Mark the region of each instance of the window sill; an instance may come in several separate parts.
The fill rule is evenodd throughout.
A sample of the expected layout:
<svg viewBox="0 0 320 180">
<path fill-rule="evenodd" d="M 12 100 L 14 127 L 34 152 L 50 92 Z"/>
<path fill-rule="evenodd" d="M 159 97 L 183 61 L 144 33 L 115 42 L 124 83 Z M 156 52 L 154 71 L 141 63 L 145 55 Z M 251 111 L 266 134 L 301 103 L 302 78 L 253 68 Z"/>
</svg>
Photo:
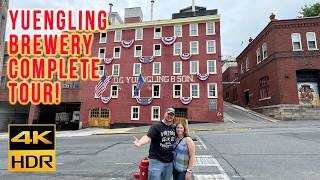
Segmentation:
<svg viewBox="0 0 320 180">
<path fill-rule="evenodd" d="M 259 99 L 259 101 L 263 101 L 271 99 L 271 97 L 269 97 L 265 98 Z"/>
<path fill-rule="evenodd" d="M 296 49 L 298 50 L 293 50 L 293 52 L 301 52 L 305 50 L 302 49 Z"/>
<path fill-rule="evenodd" d="M 131 121 L 139 121 L 139 119 L 131 119 Z"/>
<path fill-rule="evenodd" d="M 106 44 L 108 42 L 99 42 L 99 44 Z"/>
<path fill-rule="evenodd" d="M 208 97 L 208 99 L 217 99 L 219 97 Z"/>
<path fill-rule="evenodd" d="M 160 121 L 160 119 L 152 119 L 152 121 Z"/>
<path fill-rule="evenodd" d="M 315 51 L 320 50 L 318 48 L 316 49 L 308 49 L 308 51 Z"/>
</svg>

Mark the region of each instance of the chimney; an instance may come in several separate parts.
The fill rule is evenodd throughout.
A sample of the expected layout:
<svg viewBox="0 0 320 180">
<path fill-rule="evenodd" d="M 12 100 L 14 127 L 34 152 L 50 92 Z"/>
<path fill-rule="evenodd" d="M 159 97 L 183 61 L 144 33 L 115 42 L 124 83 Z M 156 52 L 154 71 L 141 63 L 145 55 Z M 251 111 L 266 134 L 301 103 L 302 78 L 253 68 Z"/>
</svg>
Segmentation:
<svg viewBox="0 0 320 180">
<path fill-rule="evenodd" d="M 251 36 L 248 41 L 249 41 L 250 44 L 253 40 L 253 38 Z"/>
<path fill-rule="evenodd" d="M 192 12 L 195 12 L 195 0 L 192 0 Z"/>
<path fill-rule="evenodd" d="M 151 21 L 153 21 L 153 14 L 154 2 L 156 1 L 152 0 L 151 1 Z"/>
<path fill-rule="evenodd" d="M 143 16 L 142 12 L 141 7 L 135 7 L 133 8 L 125 8 L 125 17 L 124 19 L 125 23 L 138 23 L 142 22 L 143 18 Z"/>
<path fill-rule="evenodd" d="M 269 16 L 270 21 L 276 21 L 278 19 L 275 19 L 276 15 L 274 13 L 270 13 L 272 14 Z"/>
</svg>

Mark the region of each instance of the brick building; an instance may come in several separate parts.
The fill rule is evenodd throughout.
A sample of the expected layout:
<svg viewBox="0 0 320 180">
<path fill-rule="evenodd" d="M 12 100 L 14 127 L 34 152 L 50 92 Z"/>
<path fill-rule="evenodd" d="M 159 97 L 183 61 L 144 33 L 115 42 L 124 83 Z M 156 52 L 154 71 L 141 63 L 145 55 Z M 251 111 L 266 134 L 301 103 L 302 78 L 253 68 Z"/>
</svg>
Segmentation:
<svg viewBox="0 0 320 180">
<path fill-rule="evenodd" d="M 66 81 L 62 83 L 62 103 L 58 105 L 30 105 L 13 108 L 8 103 L 8 93 L 6 89 L 0 91 L 1 108 L 15 112 L 5 117 L 7 120 L 2 127 L 11 122 L 10 119 L 19 119 L 19 123 L 56 123 L 62 119 L 73 120 L 76 116 L 80 121 L 80 127 L 101 126 L 107 126 L 116 127 L 131 124 L 150 124 L 161 119 L 165 109 L 169 107 L 175 108 L 177 118 L 201 122 L 215 122 L 222 121 L 223 111 L 222 87 L 221 82 L 222 76 L 220 58 L 221 54 L 220 31 L 220 18 L 216 10 L 208 10 L 204 7 L 196 7 L 194 12 L 190 6 L 172 15 L 172 19 L 166 20 L 149 21 L 143 22 L 141 8 L 126 8 L 124 22 L 117 13 L 112 13 L 111 24 L 107 32 L 98 32 L 94 34 L 94 40 L 92 46 L 92 57 L 101 57 L 101 63 L 99 75 L 107 81 L 112 76 L 109 82 L 100 96 L 97 96 L 96 86 L 100 83 L 96 81 Z M 136 98 L 133 93 L 141 73 L 145 81 L 140 91 Z M 24 115 L 17 118 L 17 112 Z M 4 77 L 7 72 L 3 72 Z"/>
<path fill-rule="evenodd" d="M 238 78 L 234 81 L 241 81 L 238 90 L 238 97 L 237 101 L 231 100 L 230 101 L 241 106 L 248 107 L 278 119 L 319 119 L 320 113 L 319 91 L 320 75 L 320 52 L 319 50 L 320 44 L 318 40 L 320 36 L 320 17 L 303 18 L 284 20 L 277 20 L 274 15 L 270 15 L 270 22 L 260 33 L 255 39 L 250 39 L 249 44 L 241 53 L 237 58 L 238 68 Z M 225 89 L 226 93 L 231 89 Z"/>
</svg>

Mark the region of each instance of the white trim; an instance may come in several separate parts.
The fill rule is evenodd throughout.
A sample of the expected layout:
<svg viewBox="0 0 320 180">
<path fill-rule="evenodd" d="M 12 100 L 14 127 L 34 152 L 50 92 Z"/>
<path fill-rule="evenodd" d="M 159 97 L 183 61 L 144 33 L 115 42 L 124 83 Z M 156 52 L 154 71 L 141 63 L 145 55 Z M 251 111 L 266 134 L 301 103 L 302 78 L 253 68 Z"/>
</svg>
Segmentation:
<svg viewBox="0 0 320 180">
<path fill-rule="evenodd" d="M 316 32 L 315 34 L 315 32 L 306 32 L 306 36 L 307 42 L 308 50 L 319 50 L 317 46 Z M 310 48 L 309 45 L 309 41 L 308 34 L 311 34 L 312 33 L 315 41 L 315 48 Z"/>
<path fill-rule="evenodd" d="M 197 41 L 190 41 L 190 45 L 189 43 L 190 47 L 189 48 L 191 56 L 192 55 L 198 55 L 199 53 L 199 42 Z M 196 53 L 192 53 L 192 43 L 196 43 L 197 45 L 197 52 Z"/>
<path fill-rule="evenodd" d="M 100 32 L 99 43 L 107 43 L 107 32 Z M 106 34 L 105 41 L 101 41 L 102 35 L 102 34 Z"/>
<path fill-rule="evenodd" d="M 138 57 L 142 56 L 143 52 L 142 54 L 143 50 L 143 45 L 135 45 L 134 50 L 134 57 Z M 136 47 L 137 47 L 140 46 L 141 48 L 141 54 L 139 55 L 136 54 Z"/>
<path fill-rule="evenodd" d="M 250 58 L 246 57 L 245 62 L 245 71 L 249 71 L 250 69 L 249 65 L 250 65 L 249 59 Z"/>
<path fill-rule="evenodd" d="M 113 58 L 116 59 L 120 59 L 121 57 L 121 46 L 115 46 L 113 52 Z M 119 53 L 119 57 L 115 57 L 115 49 L 118 48 L 120 49 Z"/>
<path fill-rule="evenodd" d="M 256 61 L 258 65 L 261 61 L 261 53 L 260 48 L 257 48 L 256 53 Z M 259 57 L 258 55 L 259 53 Z"/>
<path fill-rule="evenodd" d="M 133 65 L 133 76 L 139 76 L 141 74 L 141 69 L 142 67 L 141 63 L 135 63 Z M 140 72 L 137 74 L 135 74 L 135 66 L 138 65 L 139 64 L 140 68 L 139 67 L 140 71 L 139 69 Z"/>
<path fill-rule="evenodd" d="M 111 85 L 110 92 L 110 96 L 113 98 L 118 98 L 119 92 L 119 86 L 117 85 Z M 117 87 L 116 95 L 114 97 L 112 94 L 112 89 L 113 87 Z"/>
<path fill-rule="evenodd" d="M 218 98 L 218 94 L 217 83 L 208 83 L 207 86 L 207 94 L 208 98 Z M 210 86 L 213 85 L 215 86 L 215 96 L 210 96 Z"/>
<path fill-rule="evenodd" d="M 188 74 L 191 74 L 195 75 L 199 74 L 199 61 L 190 61 L 190 73 Z M 192 62 L 196 62 L 197 64 L 197 72 L 192 72 Z"/>
<path fill-rule="evenodd" d="M 206 22 L 206 35 L 215 35 L 216 34 L 215 31 L 215 22 L 213 21 L 208 21 L 210 22 Z M 212 33 L 208 33 L 208 23 L 212 23 L 213 24 L 213 28 L 212 26 L 213 29 L 213 32 Z"/>
<path fill-rule="evenodd" d="M 115 30 L 114 33 L 114 42 L 121 42 L 122 38 L 122 30 Z M 120 32 L 120 39 L 118 40 L 117 41 L 116 36 L 117 32 Z"/>
<path fill-rule="evenodd" d="M 134 86 L 137 86 L 137 84 L 132 84 L 132 92 L 131 97 L 134 98 L 135 98 L 134 93 Z M 140 97 L 140 90 L 138 93 L 138 97 Z"/>
<path fill-rule="evenodd" d="M 152 84 L 152 98 L 159 99 L 161 96 L 161 84 Z M 154 96 L 154 86 L 159 86 L 159 96 Z"/>
<path fill-rule="evenodd" d="M 136 28 L 135 31 L 135 39 L 136 41 L 143 40 L 143 36 L 144 34 L 143 35 L 143 31 L 144 33 L 143 28 Z M 141 34 L 142 32 L 141 36 L 141 39 L 138 39 L 137 36 L 137 30 L 140 29 L 141 29 Z"/>
<path fill-rule="evenodd" d="M 161 75 L 161 62 L 153 62 L 152 73 L 152 75 Z M 155 64 L 159 64 L 159 73 L 155 73 Z"/>
<path fill-rule="evenodd" d="M 154 44 L 153 47 L 153 56 L 161 56 L 162 52 L 162 48 L 161 44 Z M 156 45 L 160 45 L 160 55 L 155 55 L 155 51 L 156 53 L 155 48 Z"/>
<path fill-rule="evenodd" d="M 112 64 L 112 76 L 120 76 L 120 64 Z M 116 75 L 114 74 L 114 70 L 115 66 L 118 66 L 118 75 Z"/>
<path fill-rule="evenodd" d="M 301 36 L 300 33 L 291 33 L 292 48 L 293 51 L 302 51 L 303 49 L 301 40 Z M 300 45 L 300 49 L 294 49 L 294 44 L 293 37 L 294 35 L 298 35 Z"/>
<path fill-rule="evenodd" d="M 162 27 L 160 26 L 156 26 L 158 27 L 154 27 L 154 34 L 153 38 L 156 39 L 161 39 L 162 35 Z M 158 38 L 156 38 L 155 34 L 156 36 L 156 29 L 159 28 L 160 28 L 160 37 Z"/>
<path fill-rule="evenodd" d="M 183 28 L 182 24 L 178 24 L 178 25 L 174 25 L 174 36 L 179 37 L 183 37 Z M 181 35 L 179 36 L 176 35 L 176 27 L 179 26 L 181 29 Z"/>
<path fill-rule="evenodd" d="M 173 55 L 176 56 L 180 56 L 180 54 L 182 54 L 183 51 L 182 46 L 183 48 L 182 43 L 183 42 L 176 42 L 175 44 L 174 42 L 173 49 Z M 179 44 L 180 44 L 181 48 L 180 53 L 179 54 L 176 54 L 176 45 Z"/>
<path fill-rule="evenodd" d="M 259 101 L 263 101 L 271 99 L 270 95 L 269 97 L 259 99 Z"/>
<path fill-rule="evenodd" d="M 106 48 L 99 48 L 98 55 L 97 57 L 101 59 L 105 59 L 106 52 Z M 102 58 L 100 58 L 100 50 L 103 49 L 104 49 L 104 57 Z"/>
<path fill-rule="evenodd" d="M 173 98 L 176 99 L 182 97 L 182 84 L 173 84 Z M 179 85 L 180 87 L 180 96 L 175 96 L 175 85 Z"/>
<path fill-rule="evenodd" d="M 215 54 L 216 52 L 216 40 L 207 40 L 206 43 L 206 53 L 209 54 Z M 209 52 L 209 42 L 213 42 L 214 46 L 213 49 L 214 47 L 214 51 L 213 52 Z"/>
<path fill-rule="evenodd" d="M 161 115 L 160 106 L 152 106 L 151 109 L 151 120 L 154 121 L 160 121 L 161 118 L 160 117 Z M 158 118 L 156 119 L 154 119 L 154 109 L 158 109 L 159 110 L 158 113 Z"/>
<path fill-rule="evenodd" d="M 140 106 L 131 106 L 131 120 L 139 120 L 140 114 Z M 133 118 L 133 109 L 136 108 L 138 109 L 138 117 L 137 118 Z"/>
<path fill-rule="evenodd" d="M 182 62 L 180 61 L 174 61 L 173 64 L 173 75 L 182 75 Z M 175 65 L 177 64 L 181 64 L 179 65 L 180 67 L 180 73 L 177 73 L 175 70 Z"/>
<path fill-rule="evenodd" d="M 265 43 L 262 44 L 262 60 L 265 60 L 268 56 L 267 45 L 266 41 Z M 267 54 L 265 57 L 264 52 L 266 52 Z"/>
<path fill-rule="evenodd" d="M 189 36 L 198 36 L 199 32 L 198 23 L 193 23 L 189 24 Z M 191 29 L 191 28 L 193 24 L 196 24 L 197 34 L 193 35 L 191 35 L 192 30 Z"/>
<path fill-rule="evenodd" d="M 207 73 L 210 74 L 217 74 L 217 71 L 216 60 L 207 60 Z M 214 72 L 210 72 L 209 69 L 209 62 L 213 62 L 214 64 Z"/>
<path fill-rule="evenodd" d="M 199 83 L 190 83 L 190 97 L 195 98 L 200 98 L 200 88 Z M 197 95 L 198 96 L 192 96 L 192 86 L 195 85 L 196 85 L 198 90 Z"/>
</svg>

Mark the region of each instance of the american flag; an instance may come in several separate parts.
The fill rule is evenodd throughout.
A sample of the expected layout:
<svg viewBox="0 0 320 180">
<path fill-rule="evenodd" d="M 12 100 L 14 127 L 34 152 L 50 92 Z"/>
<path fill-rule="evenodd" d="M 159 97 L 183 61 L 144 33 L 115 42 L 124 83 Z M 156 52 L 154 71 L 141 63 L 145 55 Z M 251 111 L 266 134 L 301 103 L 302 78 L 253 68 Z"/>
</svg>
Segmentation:
<svg viewBox="0 0 320 180">
<path fill-rule="evenodd" d="M 101 78 L 101 79 L 97 85 L 95 87 L 95 98 L 99 98 L 103 95 L 102 94 L 106 89 L 106 88 L 112 77 L 110 76 L 108 77 L 104 74 Z"/>
<path fill-rule="evenodd" d="M 141 88 L 144 83 L 145 82 L 143 77 L 141 73 L 138 79 L 138 83 L 136 87 L 134 92 L 134 96 L 138 96 L 139 94 L 139 92 Z"/>
</svg>

